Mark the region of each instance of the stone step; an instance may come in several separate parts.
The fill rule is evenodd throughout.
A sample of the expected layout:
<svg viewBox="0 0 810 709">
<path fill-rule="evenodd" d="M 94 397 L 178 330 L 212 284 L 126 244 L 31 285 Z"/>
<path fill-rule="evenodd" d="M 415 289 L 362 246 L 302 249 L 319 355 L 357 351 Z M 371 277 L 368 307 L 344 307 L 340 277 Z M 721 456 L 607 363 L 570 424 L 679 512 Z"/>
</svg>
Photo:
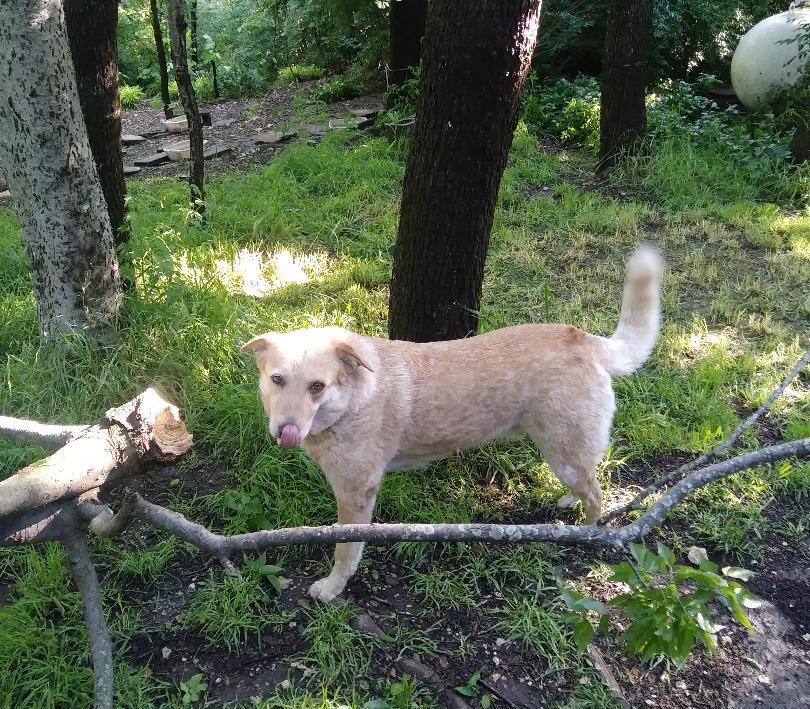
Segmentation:
<svg viewBox="0 0 810 709">
<path fill-rule="evenodd" d="M 160 152 L 149 155 L 133 160 L 134 166 L 157 166 L 169 161 L 169 158 L 165 152 Z"/>
<path fill-rule="evenodd" d="M 258 134 L 253 138 L 253 142 L 257 144 L 273 144 L 285 142 L 297 136 L 297 133 L 293 131 L 284 132 L 278 131 L 271 131 Z"/>
<path fill-rule="evenodd" d="M 206 149 L 203 153 L 204 159 L 208 159 L 232 152 L 233 147 L 222 144 L 218 144 Z"/>
</svg>

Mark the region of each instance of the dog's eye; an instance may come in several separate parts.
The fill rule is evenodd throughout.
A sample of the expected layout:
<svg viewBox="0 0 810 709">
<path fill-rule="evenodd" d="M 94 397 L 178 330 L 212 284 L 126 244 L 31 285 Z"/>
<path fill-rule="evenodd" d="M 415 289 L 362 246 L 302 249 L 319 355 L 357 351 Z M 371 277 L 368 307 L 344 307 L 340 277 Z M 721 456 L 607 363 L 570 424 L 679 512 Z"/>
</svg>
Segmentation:
<svg viewBox="0 0 810 709">
<path fill-rule="evenodd" d="M 283 386 L 284 382 L 284 378 L 280 375 L 276 374 L 271 377 L 272 382 L 277 385 L 279 386 Z"/>
<path fill-rule="evenodd" d="M 320 393 L 325 387 L 325 383 L 318 381 L 316 381 L 310 384 L 309 389 L 312 393 Z"/>
</svg>

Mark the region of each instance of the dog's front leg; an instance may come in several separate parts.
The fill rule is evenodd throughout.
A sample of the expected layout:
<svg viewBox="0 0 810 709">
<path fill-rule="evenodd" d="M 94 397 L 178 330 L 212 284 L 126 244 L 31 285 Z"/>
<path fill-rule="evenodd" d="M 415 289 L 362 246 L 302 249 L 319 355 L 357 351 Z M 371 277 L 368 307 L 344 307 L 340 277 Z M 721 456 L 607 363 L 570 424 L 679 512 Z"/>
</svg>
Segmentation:
<svg viewBox="0 0 810 709">
<path fill-rule="evenodd" d="M 364 547 L 363 541 L 336 544 L 333 569 L 328 576 L 315 582 L 310 586 L 309 593 L 313 598 L 326 602 L 331 601 L 343 591 L 347 582 L 357 570 Z M 370 523 L 379 487 L 379 479 L 374 479 L 366 486 L 349 490 L 333 485 L 337 502 L 338 520 L 339 524 L 360 523 Z"/>
</svg>

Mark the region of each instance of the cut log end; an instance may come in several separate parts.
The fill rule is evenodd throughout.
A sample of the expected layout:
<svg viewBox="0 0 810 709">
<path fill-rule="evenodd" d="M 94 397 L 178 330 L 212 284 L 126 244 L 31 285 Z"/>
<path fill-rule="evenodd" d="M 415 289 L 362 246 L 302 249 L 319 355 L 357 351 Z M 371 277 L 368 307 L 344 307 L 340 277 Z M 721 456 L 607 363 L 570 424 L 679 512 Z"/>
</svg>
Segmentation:
<svg viewBox="0 0 810 709">
<path fill-rule="evenodd" d="M 167 401 L 153 388 L 149 388 L 133 400 L 124 405 L 107 411 L 105 418 L 122 426 L 136 442 L 144 458 L 166 462 L 171 461 L 187 452 L 192 444 L 192 438 L 181 418 L 179 409 Z"/>
<path fill-rule="evenodd" d="M 170 406 L 165 408 L 156 415 L 154 422 L 152 439 L 149 454 L 151 458 L 161 461 L 168 462 L 186 453 L 192 445 L 193 438 L 182 420 L 176 407 Z"/>
</svg>

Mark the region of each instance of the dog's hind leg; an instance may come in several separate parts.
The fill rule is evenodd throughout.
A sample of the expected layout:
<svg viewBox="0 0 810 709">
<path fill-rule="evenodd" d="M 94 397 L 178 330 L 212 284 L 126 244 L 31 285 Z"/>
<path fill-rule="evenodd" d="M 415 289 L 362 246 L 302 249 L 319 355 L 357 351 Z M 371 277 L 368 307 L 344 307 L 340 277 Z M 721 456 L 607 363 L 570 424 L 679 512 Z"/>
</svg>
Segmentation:
<svg viewBox="0 0 810 709">
<path fill-rule="evenodd" d="M 538 417 L 526 416 L 521 422 L 521 427 L 533 440 L 557 477 L 571 490 L 571 494 L 563 495 L 558 502 L 559 507 L 573 507 L 578 500 L 582 502 L 587 524 L 593 523 L 601 516 L 602 494 L 596 474 L 596 468 L 607 448 L 613 407 L 607 407 L 603 415 L 594 414 L 564 419 L 557 418 L 551 425 L 544 424 Z"/>
</svg>

